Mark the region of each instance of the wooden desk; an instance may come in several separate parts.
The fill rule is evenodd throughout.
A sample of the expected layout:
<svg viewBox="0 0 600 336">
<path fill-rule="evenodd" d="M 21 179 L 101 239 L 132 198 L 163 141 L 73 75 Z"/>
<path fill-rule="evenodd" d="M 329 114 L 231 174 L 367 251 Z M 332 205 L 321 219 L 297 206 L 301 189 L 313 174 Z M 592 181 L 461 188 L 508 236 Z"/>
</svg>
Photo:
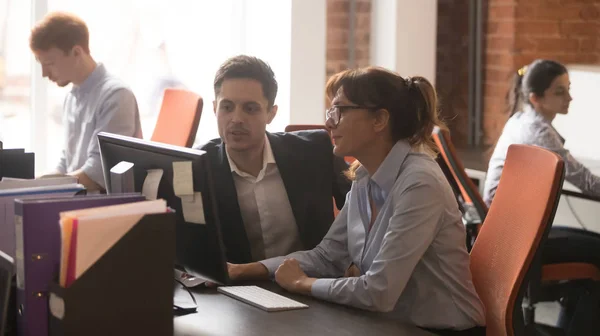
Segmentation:
<svg viewBox="0 0 600 336">
<path fill-rule="evenodd" d="M 247 336 L 282 335 L 290 336 L 301 335 L 309 335 L 313 336 L 322 335 L 390 335 L 401 336 L 405 335 L 424 336 L 433 334 L 412 326 L 406 325 L 385 317 L 379 316 L 374 313 L 325 302 L 310 297 L 290 294 L 272 282 L 261 282 L 260 286 L 298 301 L 309 305 L 308 309 L 277 312 L 267 312 L 219 293 L 213 288 L 203 288 L 193 291 L 198 305 L 198 313 L 174 318 L 175 335 L 243 335 Z"/>
</svg>

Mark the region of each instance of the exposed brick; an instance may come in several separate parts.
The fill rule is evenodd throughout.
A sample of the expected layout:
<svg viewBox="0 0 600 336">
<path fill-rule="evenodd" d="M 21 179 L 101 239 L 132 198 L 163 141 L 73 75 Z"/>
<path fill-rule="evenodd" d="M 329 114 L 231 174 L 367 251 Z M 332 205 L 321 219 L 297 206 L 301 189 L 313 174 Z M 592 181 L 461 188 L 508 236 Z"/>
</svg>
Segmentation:
<svg viewBox="0 0 600 336">
<path fill-rule="evenodd" d="M 328 28 L 339 29 L 348 29 L 349 23 L 348 13 L 342 13 L 340 14 L 336 14 L 328 15 L 327 20 L 327 26 Z"/>
<path fill-rule="evenodd" d="M 523 32 L 528 35 L 537 36 L 535 35 L 548 36 L 559 35 L 560 31 L 558 22 L 548 21 L 535 21 L 528 19 L 530 20 L 524 21 L 519 20 L 516 24 L 516 32 Z"/>
<path fill-rule="evenodd" d="M 600 64 L 600 0 L 488 0 L 486 23 L 484 27 L 483 74 L 483 118 L 484 144 L 494 144 L 507 119 L 505 96 L 510 87 L 511 78 L 518 68 L 538 58 L 554 59 L 565 64 Z M 436 87 L 440 99 L 442 116 L 452 131 L 453 140 L 460 146 L 466 144 L 468 125 L 468 28 L 469 1 L 438 0 L 438 20 L 436 62 Z M 326 69 L 328 76 L 348 67 L 348 56 L 349 0 L 327 0 L 327 21 L 328 25 Z M 369 65 L 370 19 L 372 0 L 357 0 L 355 23 L 356 30 L 353 39 L 355 46 L 355 66 Z"/>
<path fill-rule="evenodd" d="M 525 19 L 530 20 L 535 17 L 536 11 L 539 6 L 538 5 L 534 5 L 530 3 L 526 3 L 528 4 L 519 4 L 515 11 L 515 19 Z"/>
<path fill-rule="evenodd" d="M 348 68 L 349 54 L 349 34 L 350 18 L 349 14 L 350 4 L 349 0 L 327 0 L 327 38 L 326 69 L 327 77 L 344 70 Z M 356 0 L 355 33 L 353 39 L 355 50 L 355 62 L 354 66 L 365 66 L 369 64 L 371 0 Z"/>
<path fill-rule="evenodd" d="M 554 59 L 565 64 L 600 64 L 600 0 L 518 0 L 509 3 L 517 5 L 514 11 L 515 27 L 510 27 L 511 17 L 504 17 L 496 22 L 492 20 L 487 24 L 486 41 L 487 45 L 484 54 L 484 110 L 483 123 L 485 143 L 493 144 L 499 135 L 507 117 L 504 98 L 510 86 L 510 78 L 518 68 L 538 58 Z M 489 15 L 501 11 L 495 7 L 510 4 L 501 0 L 489 0 Z M 514 45 L 512 49 L 508 48 L 501 49 L 508 41 L 498 37 L 514 37 Z"/>
<path fill-rule="evenodd" d="M 340 13 L 338 12 L 348 13 L 349 11 L 350 4 L 349 0 L 331 0 L 327 1 L 327 12 L 330 13 Z"/>
<path fill-rule="evenodd" d="M 523 51 L 530 50 L 534 50 L 537 46 L 538 44 L 535 38 L 530 37 L 530 34 L 527 34 L 527 36 L 521 36 L 517 38 L 515 42 L 514 47 L 515 52 L 522 53 Z"/>
<path fill-rule="evenodd" d="M 560 0 L 560 3 L 565 5 L 572 4 L 586 4 L 597 3 L 597 0 Z"/>
<path fill-rule="evenodd" d="M 600 58 L 598 54 L 568 54 L 566 55 L 558 55 L 554 58 L 558 61 L 565 64 L 597 64 L 600 62 Z"/>
<path fill-rule="evenodd" d="M 498 21 L 508 19 L 514 19 L 515 16 L 516 4 L 503 4 L 501 5 L 494 5 L 489 7 L 488 14 L 488 20 L 493 21 Z"/>
<path fill-rule="evenodd" d="M 502 70 L 494 69 L 490 69 L 488 68 L 485 74 L 485 81 L 491 83 L 496 83 L 506 81 L 508 81 L 511 75 L 506 73 L 508 68 L 503 68 Z"/>
<path fill-rule="evenodd" d="M 491 50 L 508 50 L 513 48 L 514 44 L 514 40 L 512 37 L 492 36 L 487 39 L 487 47 Z"/>
<path fill-rule="evenodd" d="M 561 22 L 560 27 L 560 31 L 562 35 L 577 35 L 596 36 L 598 32 L 598 25 L 596 22 L 588 21 L 580 21 L 578 22 Z"/>
<path fill-rule="evenodd" d="M 354 38 L 354 41 L 356 45 L 367 46 L 369 46 L 370 40 L 370 31 L 366 30 L 361 30 L 363 31 L 356 31 Z"/>
<path fill-rule="evenodd" d="M 515 29 L 515 21 L 498 21 L 496 22 L 488 22 L 487 27 L 487 34 L 491 36 L 513 36 Z"/>
<path fill-rule="evenodd" d="M 561 52 L 573 50 L 578 50 L 579 46 L 579 40 L 572 38 L 556 38 L 553 37 L 549 38 L 537 38 L 538 45 L 537 46 L 537 52 Z"/>
<path fill-rule="evenodd" d="M 328 48 L 327 53 L 327 58 L 332 61 L 343 61 L 347 60 L 348 56 L 348 52 L 347 48 L 331 47 L 333 48 Z"/>
<path fill-rule="evenodd" d="M 517 0 L 488 0 L 488 2 L 490 7 L 494 5 L 511 4 L 515 4 L 519 1 Z"/>
<path fill-rule="evenodd" d="M 371 23 L 370 16 L 371 15 L 362 15 L 358 14 L 356 18 L 356 22 L 355 25 L 356 29 L 360 30 L 361 29 L 365 29 L 370 28 Z"/>
<path fill-rule="evenodd" d="M 579 51 L 582 52 L 588 52 L 592 53 L 595 51 L 600 50 L 599 39 L 597 38 L 590 37 L 586 38 L 581 38 L 580 41 L 580 46 Z"/>
<path fill-rule="evenodd" d="M 484 56 L 484 61 L 486 65 L 493 65 L 505 67 L 510 67 L 513 65 L 513 61 L 514 57 L 509 53 L 506 52 L 492 53 L 487 52 Z"/>
<path fill-rule="evenodd" d="M 339 29 L 329 29 L 327 33 L 327 38 L 328 46 L 337 46 L 335 47 L 343 46 L 347 46 L 349 38 L 347 30 Z"/>
<path fill-rule="evenodd" d="M 565 20 L 576 19 L 580 19 L 581 6 L 575 6 L 573 5 L 565 6 L 558 4 L 542 4 L 536 8 L 535 13 L 535 18 L 540 19 L 555 20 L 558 18 Z"/>
<path fill-rule="evenodd" d="M 596 0 L 596 6 L 592 5 L 585 6 L 585 7 L 580 10 L 580 18 L 584 20 L 594 20 L 599 18 L 600 16 L 600 5 L 598 5 L 598 1 Z"/>
</svg>

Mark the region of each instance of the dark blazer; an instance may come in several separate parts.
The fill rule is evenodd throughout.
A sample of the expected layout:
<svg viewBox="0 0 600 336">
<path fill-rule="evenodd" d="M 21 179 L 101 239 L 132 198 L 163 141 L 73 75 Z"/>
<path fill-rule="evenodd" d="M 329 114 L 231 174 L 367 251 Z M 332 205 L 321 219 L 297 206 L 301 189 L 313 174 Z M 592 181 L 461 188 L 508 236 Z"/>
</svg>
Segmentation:
<svg viewBox="0 0 600 336">
<path fill-rule="evenodd" d="M 278 169 L 283 181 L 296 222 L 304 249 L 312 249 L 319 243 L 327 232 L 334 219 L 332 195 L 335 199 L 338 208 L 342 208 L 347 193 L 350 189 L 351 183 L 342 173 L 348 167 L 343 159 L 334 156 L 330 137 L 325 130 L 283 133 L 267 133 Z M 198 148 L 207 152 L 210 163 L 216 191 L 218 214 L 228 261 L 235 263 L 247 263 L 252 261 L 250 246 L 241 214 L 234 181 L 222 139 L 215 139 Z"/>
</svg>

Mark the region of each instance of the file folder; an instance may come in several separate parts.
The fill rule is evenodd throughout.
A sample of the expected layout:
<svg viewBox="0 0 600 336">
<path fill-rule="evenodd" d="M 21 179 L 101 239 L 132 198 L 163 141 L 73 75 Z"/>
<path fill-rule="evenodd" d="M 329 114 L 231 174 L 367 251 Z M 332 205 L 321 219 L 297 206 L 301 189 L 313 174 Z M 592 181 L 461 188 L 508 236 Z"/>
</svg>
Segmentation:
<svg viewBox="0 0 600 336">
<path fill-rule="evenodd" d="M 4 252 L 15 259 L 16 239 L 15 233 L 14 204 L 14 200 L 19 199 L 42 198 L 40 197 L 51 198 L 70 196 L 80 193 L 85 192 L 84 186 L 79 184 L 69 184 L 64 185 L 37 187 L 4 190 L 0 190 L 0 233 L 0 251 Z"/>
<path fill-rule="evenodd" d="M 0 251 L 0 335 L 16 335 L 13 310 L 14 306 L 10 306 L 14 303 L 13 287 L 14 263 L 13 259 Z"/>
<path fill-rule="evenodd" d="M 61 237 L 59 224 L 59 213 L 65 211 L 127 203 L 142 201 L 146 198 L 140 194 L 126 194 L 122 195 L 102 195 L 49 198 L 19 199 L 15 200 L 15 222 L 21 224 L 16 228 L 17 246 L 16 252 L 17 286 L 17 299 L 19 334 L 23 336 L 48 335 L 48 287 L 50 283 L 57 281 L 61 251 Z"/>
<path fill-rule="evenodd" d="M 175 253 L 175 213 L 162 213 L 144 216 L 118 241 L 88 269 L 68 287 L 63 287 L 55 283 L 51 284 L 49 296 L 49 336 L 73 335 L 101 336 L 162 335 L 173 335 L 173 273 Z"/>
</svg>

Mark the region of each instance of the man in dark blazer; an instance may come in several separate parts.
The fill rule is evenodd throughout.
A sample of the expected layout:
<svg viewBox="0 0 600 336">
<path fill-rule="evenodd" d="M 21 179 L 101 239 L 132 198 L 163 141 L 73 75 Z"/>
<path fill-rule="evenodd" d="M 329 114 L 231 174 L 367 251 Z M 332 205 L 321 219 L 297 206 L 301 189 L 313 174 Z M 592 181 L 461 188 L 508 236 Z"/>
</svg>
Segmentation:
<svg viewBox="0 0 600 336">
<path fill-rule="evenodd" d="M 312 249 L 321 241 L 333 221 L 333 197 L 338 208 L 342 207 L 351 183 L 342 173 L 348 167 L 342 159 L 334 156 L 331 141 L 326 131 L 303 131 L 288 133 L 266 133 L 266 127 L 276 115 L 277 107 L 274 103 L 278 85 L 270 67 L 260 59 L 247 56 L 237 56 L 226 61 L 219 69 L 215 78 L 215 99 L 213 105 L 218 124 L 220 137 L 200 147 L 208 154 L 214 178 L 219 218 L 228 261 L 234 263 L 246 263 L 305 249 Z"/>
</svg>

